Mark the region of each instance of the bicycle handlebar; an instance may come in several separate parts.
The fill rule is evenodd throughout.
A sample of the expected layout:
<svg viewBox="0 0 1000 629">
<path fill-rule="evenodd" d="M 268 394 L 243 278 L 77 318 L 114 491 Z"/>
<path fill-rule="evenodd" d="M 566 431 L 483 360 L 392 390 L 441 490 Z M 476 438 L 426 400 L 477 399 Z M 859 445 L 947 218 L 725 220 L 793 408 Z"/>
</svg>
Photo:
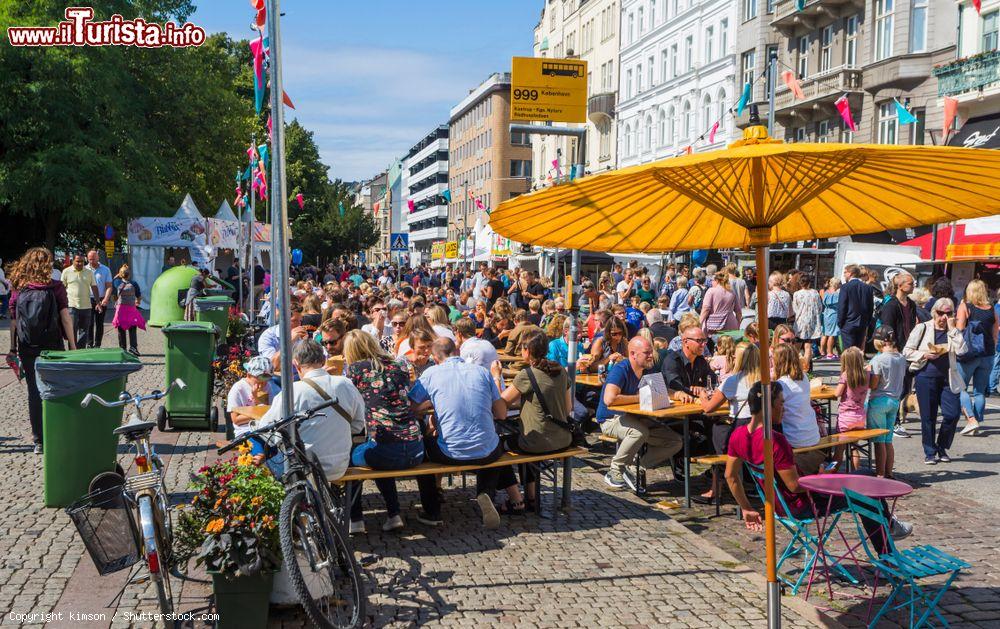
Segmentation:
<svg viewBox="0 0 1000 629">
<path fill-rule="evenodd" d="M 316 415 L 321 411 L 332 407 L 337 404 L 337 399 L 332 399 L 326 401 L 311 409 L 294 414 L 275 423 L 249 432 L 235 439 L 228 444 L 218 449 L 217 452 L 220 455 L 227 453 L 241 444 L 256 436 L 260 436 L 278 431 L 292 423 L 300 423 Z"/>
<path fill-rule="evenodd" d="M 87 407 L 91 401 L 95 401 L 104 406 L 110 408 L 121 407 L 130 404 L 137 404 L 149 400 L 159 400 L 168 395 L 176 388 L 183 390 L 187 388 L 187 386 L 182 379 L 176 378 L 165 391 L 159 391 L 155 390 L 151 393 L 146 395 L 130 395 L 127 391 L 122 393 L 118 401 L 113 402 L 109 402 L 105 400 L 98 395 L 92 393 L 88 393 L 81 402 L 81 407 Z"/>
</svg>

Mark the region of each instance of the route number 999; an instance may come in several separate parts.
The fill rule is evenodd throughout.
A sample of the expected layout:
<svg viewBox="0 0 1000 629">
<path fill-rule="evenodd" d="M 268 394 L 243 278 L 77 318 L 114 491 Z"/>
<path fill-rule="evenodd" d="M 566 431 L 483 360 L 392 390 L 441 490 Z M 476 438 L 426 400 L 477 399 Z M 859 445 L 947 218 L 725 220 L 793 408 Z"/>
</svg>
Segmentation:
<svg viewBox="0 0 1000 629">
<path fill-rule="evenodd" d="M 530 100 L 534 101 L 538 99 L 538 90 L 534 89 L 513 89 L 513 96 L 515 100 Z"/>
</svg>

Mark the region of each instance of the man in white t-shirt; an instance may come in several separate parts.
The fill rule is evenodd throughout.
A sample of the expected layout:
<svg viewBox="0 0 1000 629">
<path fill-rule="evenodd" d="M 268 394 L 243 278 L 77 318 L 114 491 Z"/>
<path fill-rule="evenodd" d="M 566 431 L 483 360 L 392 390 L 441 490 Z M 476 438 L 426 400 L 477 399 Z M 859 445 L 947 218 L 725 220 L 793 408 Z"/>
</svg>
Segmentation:
<svg viewBox="0 0 1000 629">
<path fill-rule="evenodd" d="M 475 274 L 473 278 L 473 282 L 472 297 L 477 300 L 483 298 L 483 292 L 485 289 L 489 280 L 486 273 L 487 266 L 485 263 L 481 263 L 479 269 Z"/>
<path fill-rule="evenodd" d="M 476 330 L 474 321 L 467 317 L 463 317 L 454 322 L 453 329 L 456 343 L 459 348 L 461 358 L 470 363 L 477 364 L 489 370 L 492 364 L 498 360 L 498 355 L 495 347 L 490 343 L 476 336 Z"/>
<path fill-rule="evenodd" d="M 630 304 L 630 297 L 634 294 L 635 288 L 633 280 L 633 273 L 631 269 L 625 270 L 624 279 L 617 284 L 616 289 L 616 295 L 618 299 L 617 303 L 624 305 Z"/>
</svg>

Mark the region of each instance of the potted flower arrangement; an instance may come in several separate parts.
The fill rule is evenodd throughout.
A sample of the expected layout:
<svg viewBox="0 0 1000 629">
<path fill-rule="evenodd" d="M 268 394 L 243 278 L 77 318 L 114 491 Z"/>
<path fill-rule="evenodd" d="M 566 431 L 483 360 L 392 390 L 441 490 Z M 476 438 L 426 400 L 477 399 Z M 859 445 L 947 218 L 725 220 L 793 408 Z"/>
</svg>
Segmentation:
<svg viewBox="0 0 1000 629">
<path fill-rule="evenodd" d="M 196 493 L 190 504 L 180 510 L 175 537 L 175 553 L 182 566 L 192 558 L 212 575 L 216 607 L 219 614 L 219 627 L 266 627 L 269 597 L 273 576 L 281 567 L 279 532 L 276 521 L 284 495 L 284 488 L 265 467 L 254 465 L 249 445 L 243 445 L 238 457 L 201 468 L 193 478 L 192 488 Z"/>
</svg>

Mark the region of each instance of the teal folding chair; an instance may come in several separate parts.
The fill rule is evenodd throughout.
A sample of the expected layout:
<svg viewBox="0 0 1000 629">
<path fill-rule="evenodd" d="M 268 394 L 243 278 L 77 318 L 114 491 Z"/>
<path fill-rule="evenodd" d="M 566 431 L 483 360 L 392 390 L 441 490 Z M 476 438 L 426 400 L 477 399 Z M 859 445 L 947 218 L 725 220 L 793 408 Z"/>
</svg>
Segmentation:
<svg viewBox="0 0 1000 629">
<path fill-rule="evenodd" d="M 905 607 L 909 608 L 909 627 L 916 629 L 927 623 L 930 627 L 930 615 L 934 615 L 945 628 L 949 625 L 937 609 L 939 601 L 962 569 L 971 567 L 969 563 L 947 554 L 932 546 L 926 545 L 900 551 L 888 534 L 890 523 L 880 501 L 846 489 L 845 494 L 849 510 L 853 514 L 864 549 L 876 571 L 872 598 L 867 616 L 871 618 L 871 609 L 877 592 L 879 576 L 884 576 L 892 587 L 890 594 L 874 618 L 870 620 L 868 627 L 873 628 L 887 612 Z M 861 521 L 862 516 L 879 524 L 887 541 L 887 551 L 880 553 L 873 549 Z M 929 587 L 921 587 L 916 581 L 941 575 L 949 575 L 935 594 Z M 897 604 L 897 599 L 905 595 L 902 590 L 909 585 L 909 599 Z M 919 606 L 926 607 L 915 623 L 914 617 Z"/>
<path fill-rule="evenodd" d="M 819 538 L 814 531 L 818 531 L 815 517 L 797 518 L 793 516 L 777 486 L 778 480 L 775 476 L 775 496 L 780 509 L 776 509 L 775 518 L 792 536 L 777 562 L 777 569 L 780 579 L 791 588 L 792 595 L 796 595 L 806 576 L 813 572 L 813 568 L 819 557 L 819 549 L 827 543 L 844 511 L 835 511 L 829 515 L 829 521 L 821 543 Z M 802 572 L 794 582 L 781 573 L 783 562 L 804 552 Z M 744 461 L 745 465 L 756 482 L 754 484 L 761 502 L 766 502 L 764 490 L 764 477 L 763 468 Z M 856 585 L 859 581 L 836 560 L 829 565 L 852 583 Z"/>
</svg>

